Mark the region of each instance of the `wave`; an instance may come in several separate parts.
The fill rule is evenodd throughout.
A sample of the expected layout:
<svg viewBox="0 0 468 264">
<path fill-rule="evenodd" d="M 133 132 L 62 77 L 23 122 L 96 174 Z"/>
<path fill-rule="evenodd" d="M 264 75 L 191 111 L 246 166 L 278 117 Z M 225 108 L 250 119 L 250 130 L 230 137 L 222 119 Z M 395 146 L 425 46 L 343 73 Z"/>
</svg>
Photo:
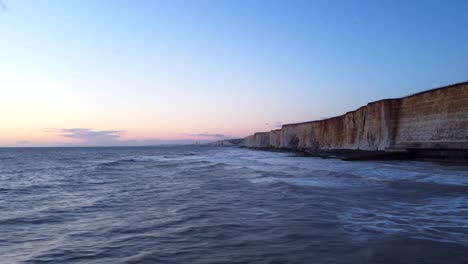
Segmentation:
<svg viewBox="0 0 468 264">
<path fill-rule="evenodd" d="M 139 263 L 309 263 L 311 259 L 318 263 L 369 263 L 369 254 L 392 254 L 392 246 L 402 245 L 401 252 L 414 252 L 423 257 L 434 252 L 445 256 L 448 262 L 453 263 L 452 255 L 443 251 L 420 252 L 418 248 L 427 243 L 436 246 L 446 242 L 444 249 L 462 248 L 468 245 L 466 228 L 468 209 L 466 174 L 462 169 L 409 162 L 405 163 L 385 162 L 344 162 L 336 160 L 291 157 L 279 153 L 261 152 L 232 148 L 129 148 L 67 149 L 60 152 L 44 151 L 33 157 L 27 152 L 12 155 L 23 155 L 19 159 L 0 161 L 0 198 L 2 209 L 0 216 L 0 262 L 17 263 Z M 357 251 L 366 257 L 350 262 L 348 253 Z M 418 262 L 408 256 L 408 263 L 422 263 L 432 259 L 426 258 Z M 408 248 L 404 243 L 406 238 L 412 241 Z M 371 248 L 380 242 L 381 249 Z M 394 236 L 392 241 L 384 240 Z M 14 169 L 13 174 L 5 174 Z"/>
<path fill-rule="evenodd" d="M 407 180 L 398 180 L 394 181 L 391 181 L 386 184 L 389 188 L 408 191 L 416 191 L 425 195 L 443 194 L 462 195 L 468 195 L 468 186 L 462 185 L 449 184 L 432 182 L 427 182 Z"/>
<path fill-rule="evenodd" d="M 359 240 L 366 240 L 380 234 L 403 234 L 407 236 L 416 237 L 443 242 L 451 242 L 460 243 L 468 245 L 468 232 L 463 227 L 466 223 L 463 215 L 467 215 L 468 211 L 467 207 L 468 201 L 464 196 L 444 196 L 437 198 L 423 199 L 418 202 L 413 201 L 409 202 L 404 200 L 400 202 L 392 201 L 373 208 L 365 208 L 353 207 L 349 208 L 340 214 L 340 218 L 344 223 L 343 227 L 345 231 L 351 233 L 353 237 Z"/>
<path fill-rule="evenodd" d="M 38 225 L 43 224 L 47 225 L 57 223 L 61 223 L 65 220 L 63 216 L 56 215 L 50 214 L 43 214 L 43 215 L 36 213 L 30 213 L 32 214 L 22 216 L 14 217 L 10 218 L 0 219 L 0 225 L 10 225 L 14 226 L 23 224 L 34 225 Z"/>
<path fill-rule="evenodd" d="M 367 186 L 371 184 L 376 184 L 363 177 L 349 173 L 344 173 L 322 170 L 314 170 L 301 175 L 297 175 L 287 173 L 269 172 L 259 172 L 250 174 L 250 180 L 252 183 L 263 184 L 274 184 L 281 183 L 289 185 L 309 187 L 338 188 L 343 188 L 355 186 Z"/>
<path fill-rule="evenodd" d="M 107 166 L 109 167 L 123 165 L 130 163 L 138 162 L 140 161 L 132 158 L 128 159 L 122 159 L 111 161 L 102 162 L 97 164 L 96 166 Z"/>
</svg>

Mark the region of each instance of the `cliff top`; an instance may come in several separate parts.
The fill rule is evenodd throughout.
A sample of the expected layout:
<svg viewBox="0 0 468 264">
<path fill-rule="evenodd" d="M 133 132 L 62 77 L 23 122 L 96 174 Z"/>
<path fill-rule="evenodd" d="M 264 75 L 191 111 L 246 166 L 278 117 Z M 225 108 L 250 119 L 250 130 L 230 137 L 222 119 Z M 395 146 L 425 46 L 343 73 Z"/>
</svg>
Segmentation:
<svg viewBox="0 0 468 264">
<path fill-rule="evenodd" d="M 435 92 L 446 89 L 459 88 L 464 87 L 462 86 L 468 85 L 468 81 L 464 81 L 466 82 L 462 82 L 449 85 L 426 90 L 405 96 L 397 98 L 392 98 L 382 99 L 375 101 L 370 102 L 366 105 L 358 108 L 358 109 L 351 111 L 349 111 L 341 115 L 328 118 L 325 119 L 309 121 L 296 123 L 285 124 L 281 127 L 289 126 L 293 126 L 310 123 L 319 122 L 333 119 L 342 117 L 348 114 L 356 112 L 363 108 L 364 108 L 370 105 L 382 102 L 397 100 L 401 100 L 415 96 L 423 95 L 422 94 Z M 261 132 L 264 133 L 266 132 Z"/>
</svg>

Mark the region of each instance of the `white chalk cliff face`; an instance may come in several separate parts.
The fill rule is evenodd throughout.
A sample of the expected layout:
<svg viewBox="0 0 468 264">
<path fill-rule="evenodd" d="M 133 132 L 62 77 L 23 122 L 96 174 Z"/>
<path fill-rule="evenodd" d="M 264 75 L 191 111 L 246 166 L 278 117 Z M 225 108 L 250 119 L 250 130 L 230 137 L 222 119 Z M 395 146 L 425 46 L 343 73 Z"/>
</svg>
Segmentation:
<svg viewBox="0 0 468 264">
<path fill-rule="evenodd" d="M 433 149 L 468 149 L 468 83 L 462 83 L 423 92 L 403 98 L 383 100 L 371 103 L 356 110 L 343 115 L 324 120 L 284 125 L 279 129 L 268 132 L 260 132 L 245 138 L 244 146 L 259 148 L 276 148 L 298 150 L 315 149 L 324 149 L 384 150 L 390 148 Z"/>
</svg>

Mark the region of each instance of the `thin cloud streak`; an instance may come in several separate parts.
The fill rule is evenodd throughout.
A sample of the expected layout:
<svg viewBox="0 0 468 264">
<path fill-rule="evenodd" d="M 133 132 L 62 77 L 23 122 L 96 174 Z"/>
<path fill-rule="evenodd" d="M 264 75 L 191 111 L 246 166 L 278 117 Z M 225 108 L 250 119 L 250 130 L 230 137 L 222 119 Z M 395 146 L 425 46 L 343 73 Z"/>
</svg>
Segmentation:
<svg viewBox="0 0 468 264">
<path fill-rule="evenodd" d="M 281 128 L 281 127 L 283 124 L 284 123 L 279 121 L 277 122 L 269 123 L 265 123 L 265 125 L 271 129 L 274 129 Z"/>
<path fill-rule="evenodd" d="M 6 12 L 8 8 L 7 7 L 7 6 L 4 2 L 0 0 L 0 11 L 2 12 Z"/>
<path fill-rule="evenodd" d="M 229 136 L 221 134 L 202 133 L 198 134 L 191 134 L 191 136 L 196 137 L 200 137 L 210 139 L 222 139 L 229 138 Z"/>
<path fill-rule="evenodd" d="M 31 145 L 33 142 L 26 140 L 18 140 L 20 141 L 16 141 L 16 145 L 20 146 L 27 145 Z"/>
<path fill-rule="evenodd" d="M 114 140 L 118 139 L 121 135 L 123 133 L 125 133 L 125 131 L 115 130 L 108 130 L 98 131 L 90 129 L 84 128 L 72 128 L 68 129 L 64 128 L 59 130 L 58 132 L 64 133 L 60 136 L 71 138 L 80 139 L 91 141 L 98 140 Z"/>
<path fill-rule="evenodd" d="M 199 133 L 201 134 L 190 134 L 189 137 L 197 137 L 197 139 L 190 138 L 176 139 L 171 140 L 154 138 L 138 140 L 122 140 L 121 136 L 128 132 L 123 130 L 97 130 L 89 128 L 48 128 L 45 132 L 53 133 L 65 138 L 80 140 L 80 142 L 64 144 L 61 146 L 140 146 L 163 145 L 177 145 L 186 144 L 207 143 L 228 138 L 228 136 L 221 134 Z"/>
</svg>

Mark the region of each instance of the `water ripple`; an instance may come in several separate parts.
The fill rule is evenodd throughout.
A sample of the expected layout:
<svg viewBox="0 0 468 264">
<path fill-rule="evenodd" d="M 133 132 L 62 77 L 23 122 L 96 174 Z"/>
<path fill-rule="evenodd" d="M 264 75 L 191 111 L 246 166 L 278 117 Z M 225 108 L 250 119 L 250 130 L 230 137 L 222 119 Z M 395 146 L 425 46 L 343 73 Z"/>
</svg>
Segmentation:
<svg viewBox="0 0 468 264">
<path fill-rule="evenodd" d="M 468 263 L 468 172 L 465 167 L 419 162 L 351 162 L 298 157 L 283 153 L 262 152 L 243 149 L 193 146 L 189 147 L 39 149 L 28 150 L 0 149 L 0 253 L 0 263 L 360 263 Z"/>
</svg>

